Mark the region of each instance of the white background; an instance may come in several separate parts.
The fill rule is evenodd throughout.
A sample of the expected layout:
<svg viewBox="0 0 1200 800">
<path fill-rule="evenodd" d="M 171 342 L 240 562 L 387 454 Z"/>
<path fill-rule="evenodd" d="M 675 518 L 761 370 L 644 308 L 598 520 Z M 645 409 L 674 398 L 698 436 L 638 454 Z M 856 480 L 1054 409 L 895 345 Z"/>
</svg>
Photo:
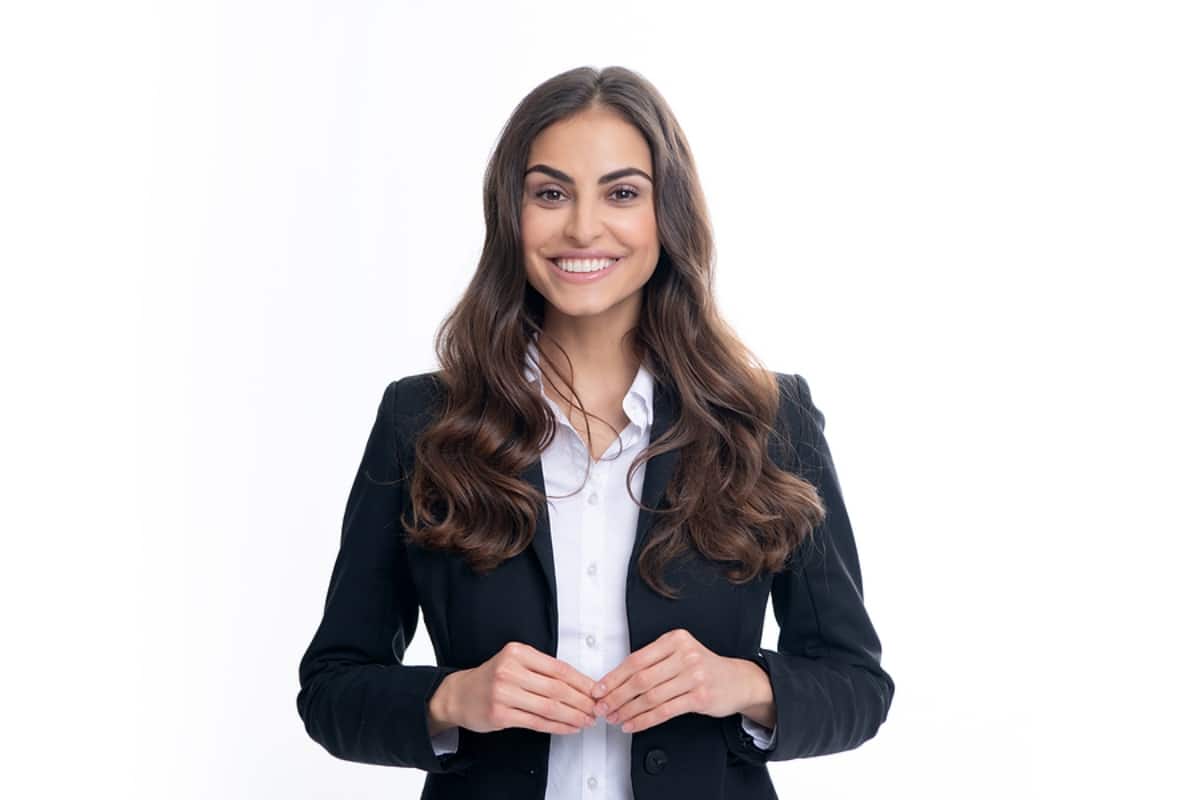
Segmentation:
<svg viewBox="0 0 1200 800">
<path fill-rule="evenodd" d="M 238 2 L 9 4 L 0 13 L 0 321 L 3 337 L 3 795 L 11 797 L 416 798 L 424 773 L 337 761 L 306 736 L 295 706 L 298 661 L 318 623 L 347 493 L 383 389 L 393 378 L 433 368 L 432 332 L 466 287 L 482 246 L 481 173 L 507 115 L 526 92 L 555 73 L 581 64 L 633 67 L 663 91 L 691 140 L 717 232 L 720 308 L 769 367 L 806 375 L 822 411 L 859 544 L 866 600 L 898 690 L 879 735 L 850 753 L 770 764 L 782 798 L 1195 797 L 1197 611 L 1197 270 L 1200 265 L 1200 62 L 1195 5 L 1181 2 L 493 3 Z M 407 663 L 434 663 L 423 627 Z"/>
</svg>

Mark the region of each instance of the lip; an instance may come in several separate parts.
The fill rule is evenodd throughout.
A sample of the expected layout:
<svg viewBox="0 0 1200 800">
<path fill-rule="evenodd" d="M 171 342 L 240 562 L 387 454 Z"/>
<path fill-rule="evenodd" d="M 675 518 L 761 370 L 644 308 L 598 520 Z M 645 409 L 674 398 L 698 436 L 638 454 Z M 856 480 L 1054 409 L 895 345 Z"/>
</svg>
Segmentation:
<svg viewBox="0 0 1200 800">
<path fill-rule="evenodd" d="M 622 257 L 618 254 L 597 250 L 565 250 L 550 257 L 551 259 L 572 258 L 583 258 L 581 259 L 593 258 L 618 259 Z"/>
<path fill-rule="evenodd" d="M 624 261 L 623 257 L 616 257 L 614 262 L 607 267 L 592 272 L 580 273 L 573 273 L 562 270 L 554 262 L 551 258 L 551 271 L 555 277 L 566 283 L 579 284 L 590 283 L 600 280 L 613 273 Z M 615 258 L 612 256 L 596 256 L 594 257 Z"/>
</svg>

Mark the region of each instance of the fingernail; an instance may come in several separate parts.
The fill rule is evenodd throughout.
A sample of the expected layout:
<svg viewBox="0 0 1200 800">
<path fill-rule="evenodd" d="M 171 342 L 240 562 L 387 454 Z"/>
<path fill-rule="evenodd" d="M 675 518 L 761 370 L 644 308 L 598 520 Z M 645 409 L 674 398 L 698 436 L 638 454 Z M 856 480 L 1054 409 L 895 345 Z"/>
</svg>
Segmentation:
<svg viewBox="0 0 1200 800">
<path fill-rule="evenodd" d="M 599 702 L 596 706 L 596 711 L 601 715 L 605 714 L 608 710 L 607 704 L 603 702 Z"/>
<path fill-rule="evenodd" d="M 599 697 L 605 694 L 606 690 L 606 687 L 604 683 L 599 683 L 594 686 L 592 693 L 594 697 Z"/>
</svg>

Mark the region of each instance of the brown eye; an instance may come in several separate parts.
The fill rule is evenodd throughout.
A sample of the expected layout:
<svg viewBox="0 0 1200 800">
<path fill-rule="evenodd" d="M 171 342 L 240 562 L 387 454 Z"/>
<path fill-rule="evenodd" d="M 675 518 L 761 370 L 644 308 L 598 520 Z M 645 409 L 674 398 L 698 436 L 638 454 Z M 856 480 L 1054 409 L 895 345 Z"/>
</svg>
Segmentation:
<svg viewBox="0 0 1200 800">
<path fill-rule="evenodd" d="M 637 190 L 630 187 L 620 187 L 614 190 L 613 194 L 625 193 L 632 196 L 624 198 L 619 198 L 617 199 L 630 200 L 634 199 L 639 196 Z"/>
<path fill-rule="evenodd" d="M 534 194 L 535 197 L 541 199 L 550 199 L 543 196 L 549 193 L 552 193 L 561 195 L 562 194 L 559 190 L 551 188 L 547 188 L 539 191 Z"/>
</svg>

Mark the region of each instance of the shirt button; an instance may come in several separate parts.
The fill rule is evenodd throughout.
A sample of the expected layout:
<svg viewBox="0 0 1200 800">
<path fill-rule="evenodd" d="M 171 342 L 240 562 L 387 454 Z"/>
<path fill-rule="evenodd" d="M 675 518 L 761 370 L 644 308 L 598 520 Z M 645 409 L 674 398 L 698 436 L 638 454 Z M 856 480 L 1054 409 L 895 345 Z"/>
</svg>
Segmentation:
<svg viewBox="0 0 1200 800">
<path fill-rule="evenodd" d="M 589 633 L 586 637 L 585 641 L 589 647 L 596 647 L 596 639 L 595 635 Z"/>
<path fill-rule="evenodd" d="M 594 790 L 598 785 L 598 780 L 593 776 L 589 776 L 587 782 L 588 788 Z"/>
<path fill-rule="evenodd" d="M 591 575 L 595 575 L 597 572 L 597 565 L 595 562 L 591 562 L 587 568 L 587 574 Z"/>
<path fill-rule="evenodd" d="M 591 505 L 596 505 L 598 502 L 598 494 L 593 491 L 588 497 L 587 502 Z"/>
</svg>

